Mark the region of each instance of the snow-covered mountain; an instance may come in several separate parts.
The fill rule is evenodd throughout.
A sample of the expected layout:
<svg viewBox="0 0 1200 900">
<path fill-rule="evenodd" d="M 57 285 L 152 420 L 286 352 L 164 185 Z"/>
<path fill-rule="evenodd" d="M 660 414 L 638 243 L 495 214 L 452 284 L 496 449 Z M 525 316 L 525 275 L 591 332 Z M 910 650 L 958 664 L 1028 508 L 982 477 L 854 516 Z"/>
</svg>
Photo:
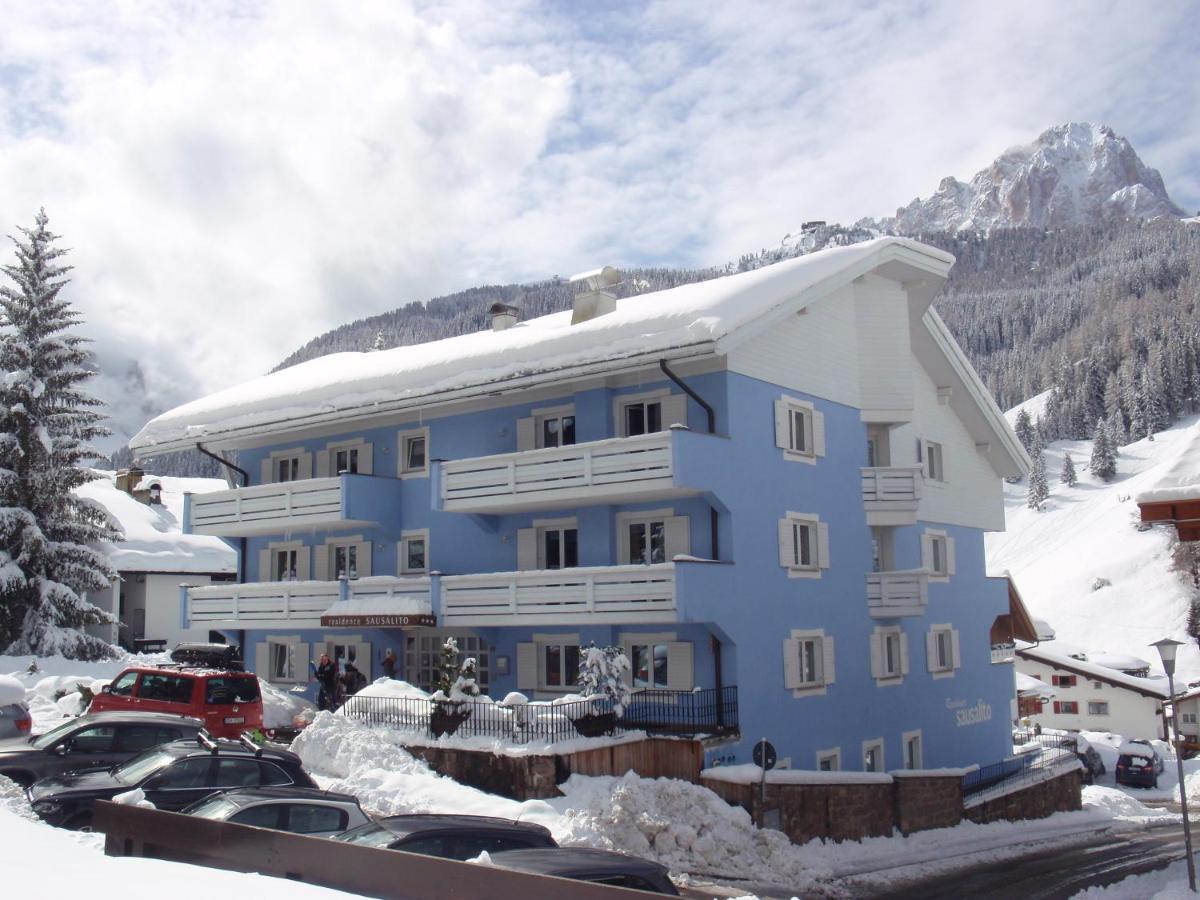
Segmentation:
<svg viewBox="0 0 1200 900">
<path fill-rule="evenodd" d="M 1006 532 L 987 535 L 988 567 L 994 573 L 1009 570 L 1033 615 L 1050 623 L 1063 645 L 1138 657 L 1152 662 L 1152 671 L 1160 668 L 1156 652 L 1148 645 L 1165 636 L 1186 642 L 1179 652 L 1177 678 L 1182 684 L 1200 678 L 1200 649 L 1185 631 L 1191 589 L 1171 568 L 1172 530 L 1163 527 L 1141 530 L 1136 494 L 1154 486 L 1183 451 L 1196 451 L 1196 434 L 1188 431 L 1200 418 L 1191 416 L 1149 440 L 1142 440 L 1121 448 L 1116 479 L 1106 484 L 1085 471 L 1091 452 L 1091 441 L 1054 441 L 1044 453 L 1051 497 L 1039 513 L 1026 507 L 1027 483 L 1006 485 Z M 1072 488 L 1058 482 L 1065 453 L 1071 452 L 1079 482 Z M 1022 405 L 1036 418 L 1043 394 L 1008 412 L 1011 423 Z"/>
<path fill-rule="evenodd" d="M 944 178 L 933 195 L 925 199 L 918 198 L 896 212 L 895 217 L 877 223 L 879 227 L 910 235 L 929 232 L 968 229 L 986 231 L 995 227 L 1094 224 L 1116 218 L 1182 217 L 1184 212 L 1171 201 L 1158 171 L 1145 165 L 1129 142 L 1110 128 L 1089 123 L 1071 123 L 1046 129 L 1033 143 L 1010 148 L 966 183 L 952 177 Z"/>
</svg>

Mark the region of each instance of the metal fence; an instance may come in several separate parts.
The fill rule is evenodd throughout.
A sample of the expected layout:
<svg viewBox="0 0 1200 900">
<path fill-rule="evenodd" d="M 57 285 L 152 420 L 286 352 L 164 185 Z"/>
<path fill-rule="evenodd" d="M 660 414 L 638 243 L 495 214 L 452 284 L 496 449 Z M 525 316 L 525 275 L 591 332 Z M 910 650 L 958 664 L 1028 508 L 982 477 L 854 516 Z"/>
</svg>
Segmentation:
<svg viewBox="0 0 1200 900">
<path fill-rule="evenodd" d="M 976 769 L 963 777 L 963 791 L 965 796 L 973 795 L 1006 781 L 1022 779 L 1039 770 L 1050 768 L 1076 758 L 1075 753 L 1076 744 L 1069 736 L 1057 735 L 1043 735 L 1030 733 L 1014 733 L 1014 742 L 1039 745 L 999 762 Z"/>
<path fill-rule="evenodd" d="M 372 724 L 392 727 L 432 737 L 447 733 L 462 737 L 488 737 L 520 744 L 557 742 L 587 736 L 643 730 L 650 734 L 679 736 L 726 735 L 738 733 L 737 687 L 691 691 L 635 690 L 621 716 L 615 714 L 611 701 L 598 697 L 564 702 L 558 701 L 503 704 L 484 699 L 453 703 L 425 699 L 355 695 L 347 699 L 342 709 L 344 715 Z"/>
</svg>

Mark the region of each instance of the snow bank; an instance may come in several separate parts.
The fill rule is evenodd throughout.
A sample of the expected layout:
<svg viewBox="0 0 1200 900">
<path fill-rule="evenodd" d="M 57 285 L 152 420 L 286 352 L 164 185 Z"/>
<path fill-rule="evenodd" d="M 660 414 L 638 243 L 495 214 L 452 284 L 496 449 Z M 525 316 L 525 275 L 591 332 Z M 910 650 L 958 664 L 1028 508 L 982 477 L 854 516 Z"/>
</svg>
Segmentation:
<svg viewBox="0 0 1200 900">
<path fill-rule="evenodd" d="M 135 789 L 118 794 L 112 797 L 112 802 L 119 804 L 136 806 L 141 808 L 156 809 L 155 805 L 146 799 L 144 791 L 140 788 Z"/>
<path fill-rule="evenodd" d="M 281 690 L 268 682 L 260 679 L 259 683 L 262 696 L 264 723 L 264 728 L 284 728 L 294 726 L 297 717 L 306 717 L 309 712 L 315 709 L 313 704 L 297 693 Z"/>
<path fill-rule="evenodd" d="M 890 774 L 882 773 L 839 771 L 834 772 L 793 769 L 774 769 L 766 772 L 766 782 L 772 784 L 891 784 L 893 780 Z M 703 769 L 700 777 L 735 784 L 759 784 L 762 779 L 762 768 L 753 764 L 741 764 Z"/>
<path fill-rule="evenodd" d="M 25 687 L 19 680 L 14 677 L 5 675 L 0 675 L 0 706 L 5 706 L 17 703 L 24 702 L 26 693 Z"/>
<path fill-rule="evenodd" d="M 1085 786 L 1082 793 L 1084 809 L 1097 811 L 1112 819 L 1143 824 L 1153 822 L 1162 822 L 1181 821 L 1181 816 L 1166 809 L 1148 807 L 1130 794 L 1122 790 L 1094 784 Z"/>
<path fill-rule="evenodd" d="M 1185 861 L 1179 860 L 1166 868 L 1141 875 L 1131 876 L 1111 885 L 1090 888 L 1074 895 L 1072 900 L 1192 900 L 1196 895 L 1190 892 Z"/>
</svg>

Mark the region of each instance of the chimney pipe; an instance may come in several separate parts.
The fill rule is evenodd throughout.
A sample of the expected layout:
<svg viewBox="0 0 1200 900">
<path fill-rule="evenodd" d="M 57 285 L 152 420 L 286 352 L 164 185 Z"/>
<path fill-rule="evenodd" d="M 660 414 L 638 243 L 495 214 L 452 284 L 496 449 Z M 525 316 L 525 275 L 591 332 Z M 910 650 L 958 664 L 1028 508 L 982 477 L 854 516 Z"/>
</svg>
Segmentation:
<svg viewBox="0 0 1200 900">
<path fill-rule="evenodd" d="M 517 321 L 517 308 L 499 302 L 495 302 L 488 308 L 491 315 L 492 327 L 492 331 L 503 331 L 515 325 Z"/>
<path fill-rule="evenodd" d="M 610 290 L 620 284 L 622 276 L 619 270 L 611 266 L 604 266 L 595 270 L 578 274 L 571 277 L 570 284 L 582 284 L 588 289 L 574 296 L 571 325 L 582 323 L 614 311 L 616 307 L 616 295 Z"/>
</svg>

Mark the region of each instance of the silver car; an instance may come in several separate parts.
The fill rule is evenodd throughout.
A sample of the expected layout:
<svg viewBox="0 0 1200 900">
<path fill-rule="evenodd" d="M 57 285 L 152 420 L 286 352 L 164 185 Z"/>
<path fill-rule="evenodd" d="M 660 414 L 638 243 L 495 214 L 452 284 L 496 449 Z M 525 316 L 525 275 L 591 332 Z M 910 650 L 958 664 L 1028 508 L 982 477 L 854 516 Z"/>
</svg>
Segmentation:
<svg viewBox="0 0 1200 900">
<path fill-rule="evenodd" d="M 318 837 L 326 837 L 367 823 L 369 819 L 360 807 L 355 797 L 311 788 L 262 786 L 234 789 L 211 795 L 182 810 L 183 813 L 210 819 Z"/>
<path fill-rule="evenodd" d="M 17 702 L 6 705 L 0 705 L 0 740 L 11 738 L 27 737 L 31 734 L 32 719 L 27 705 L 23 702 Z"/>
</svg>

